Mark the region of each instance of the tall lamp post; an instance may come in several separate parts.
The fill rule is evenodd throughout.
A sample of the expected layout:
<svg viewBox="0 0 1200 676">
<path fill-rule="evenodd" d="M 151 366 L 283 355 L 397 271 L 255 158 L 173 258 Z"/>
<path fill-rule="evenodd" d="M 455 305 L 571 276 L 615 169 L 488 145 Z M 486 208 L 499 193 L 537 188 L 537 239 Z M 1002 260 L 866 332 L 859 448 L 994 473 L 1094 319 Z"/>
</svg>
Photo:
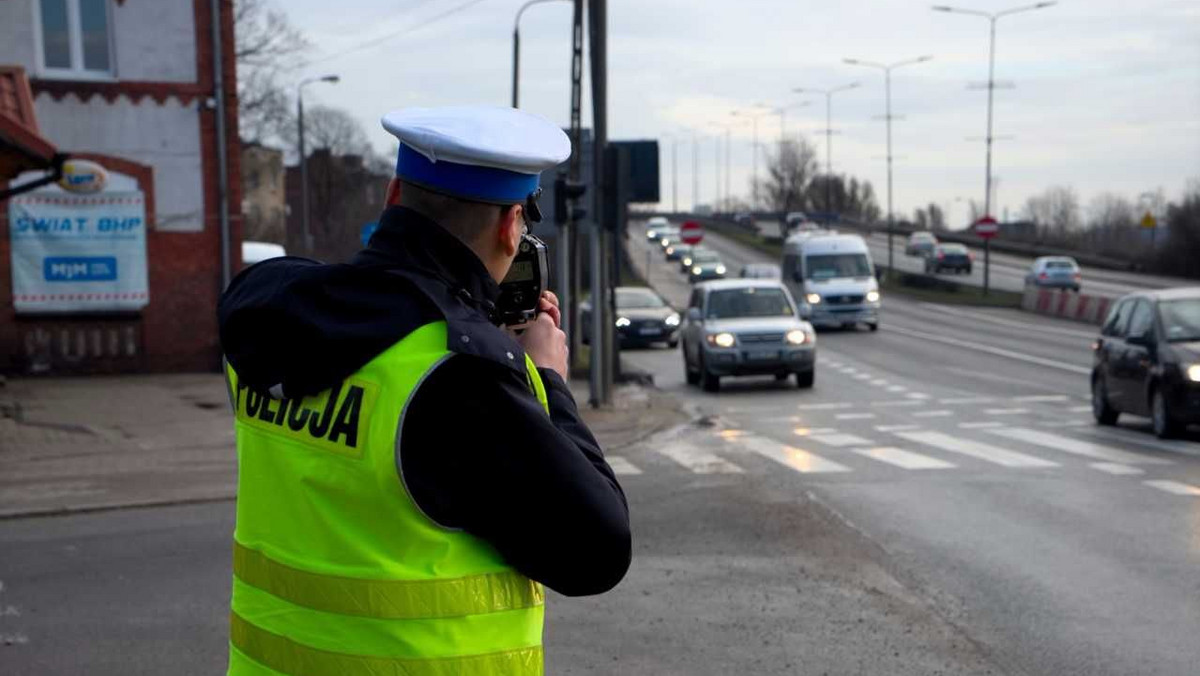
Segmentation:
<svg viewBox="0 0 1200 676">
<path fill-rule="evenodd" d="M 994 73 L 996 23 L 999 18 L 1014 14 L 1046 8 L 1057 4 L 1056 0 L 1017 7 L 993 13 L 989 13 L 976 10 L 937 5 L 931 7 L 935 11 L 971 15 L 983 17 L 989 20 L 990 25 L 989 58 L 989 72 L 986 87 L 988 92 L 987 105 L 986 161 L 985 178 L 985 216 L 991 215 L 992 184 L 993 111 L 993 102 L 995 86 Z"/>
<path fill-rule="evenodd" d="M 756 112 L 751 112 L 747 110 L 738 111 L 734 110 L 731 115 L 743 118 L 750 119 L 752 123 L 753 143 L 753 172 L 751 198 L 751 210 L 758 209 L 759 201 L 758 197 L 759 185 L 758 156 L 759 151 L 758 130 L 758 122 L 759 118 L 765 115 L 771 114 L 771 110 L 760 110 Z"/>
<path fill-rule="evenodd" d="M 519 8 L 514 21 L 513 40 L 512 93 L 512 107 L 517 109 L 519 97 L 519 68 L 520 46 L 519 26 L 521 17 L 526 10 L 533 5 L 551 2 L 572 1 L 570 0 L 529 0 Z"/>
<path fill-rule="evenodd" d="M 301 171 L 302 214 L 302 226 L 307 252 L 311 255 L 313 247 L 313 236 L 310 228 L 309 187 L 305 141 L 304 111 L 302 93 L 306 85 L 318 82 L 337 83 L 341 78 L 337 75 L 326 75 L 302 80 L 297 86 L 297 100 L 298 112 L 297 116 L 298 132 L 299 159 Z"/>
<path fill-rule="evenodd" d="M 853 82 L 846 85 L 829 89 L 799 88 L 792 89 L 795 93 L 820 94 L 826 96 L 826 116 L 827 120 L 825 132 L 826 138 L 826 163 L 827 167 L 826 188 L 826 200 L 825 207 L 828 213 L 832 213 L 832 197 L 831 189 L 833 175 L 831 157 L 831 139 L 833 132 L 831 125 L 831 103 L 833 95 L 840 92 L 855 89 L 861 85 L 857 82 Z"/>
<path fill-rule="evenodd" d="M 893 165 L 892 142 L 892 124 L 890 76 L 893 69 L 932 60 L 933 56 L 923 56 L 888 64 L 879 63 L 848 58 L 843 61 L 848 64 L 879 69 L 883 71 L 885 76 L 885 108 L 887 155 L 887 189 L 888 211 L 888 270 L 894 270 L 893 249 L 894 216 L 893 205 Z"/>
</svg>

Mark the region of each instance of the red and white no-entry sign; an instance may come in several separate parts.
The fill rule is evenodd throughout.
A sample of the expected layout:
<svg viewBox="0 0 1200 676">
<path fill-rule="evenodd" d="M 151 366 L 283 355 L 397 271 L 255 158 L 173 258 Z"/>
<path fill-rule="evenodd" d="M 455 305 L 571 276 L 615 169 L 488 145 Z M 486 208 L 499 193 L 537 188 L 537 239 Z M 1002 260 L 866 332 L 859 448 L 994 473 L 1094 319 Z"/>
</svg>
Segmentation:
<svg viewBox="0 0 1200 676">
<path fill-rule="evenodd" d="M 988 239 L 997 236 L 999 229 L 999 224 L 994 218 L 985 215 L 977 221 L 974 225 L 975 234 L 982 238 Z"/>
<path fill-rule="evenodd" d="M 685 244 L 694 245 L 702 241 L 703 237 L 703 227 L 698 221 L 686 221 L 680 227 L 680 238 Z"/>
</svg>

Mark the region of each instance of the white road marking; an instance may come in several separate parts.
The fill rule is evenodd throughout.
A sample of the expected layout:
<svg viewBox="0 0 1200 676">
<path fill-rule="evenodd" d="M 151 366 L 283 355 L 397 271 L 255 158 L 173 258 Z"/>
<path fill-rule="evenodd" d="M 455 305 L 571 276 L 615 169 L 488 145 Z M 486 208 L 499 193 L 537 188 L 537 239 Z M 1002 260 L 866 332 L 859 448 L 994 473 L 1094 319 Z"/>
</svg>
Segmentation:
<svg viewBox="0 0 1200 676">
<path fill-rule="evenodd" d="M 1131 453 L 1124 450 L 1089 441 L 1054 434 L 1040 430 L 1017 427 L 993 429 L 989 433 L 1019 441 L 1073 454 L 1113 463 L 1136 464 L 1172 464 L 1170 461 Z"/>
<path fill-rule="evenodd" d="M 771 423 L 778 422 L 800 423 L 803 419 L 799 416 L 783 416 L 781 417 L 767 417 L 759 419 L 763 422 Z"/>
<path fill-rule="evenodd" d="M 856 446 L 867 446 L 872 444 L 872 441 L 855 435 L 840 433 L 838 434 L 826 434 L 810 435 L 809 438 L 824 444 L 837 447 Z"/>
<path fill-rule="evenodd" d="M 831 367 L 836 369 L 842 367 L 842 363 L 837 361 L 830 361 L 826 362 L 826 364 Z"/>
<path fill-rule="evenodd" d="M 924 411 L 914 412 L 911 416 L 924 418 L 933 417 L 946 417 L 954 415 L 953 411 L 945 410 L 933 410 L 929 411 Z"/>
<path fill-rule="evenodd" d="M 914 442 L 924 444 L 952 452 L 1008 467 L 1056 467 L 1057 463 L 984 443 L 956 437 L 940 432 L 931 431 L 898 432 L 899 436 Z"/>
<path fill-rule="evenodd" d="M 1071 336 L 1090 340 L 1095 337 L 1095 333 L 1052 326 L 1048 326 L 1039 323 L 1015 321 L 983 314 L 972 312 L 931 303 L 920 303 L 925 308 L 948 314 L 1014 327 L 1029 331 L 1037 331 L 1054 334 Z"/>
<path fill-rule="evenodd" d="M 798 448 L 782 444 L 766 438 L 754 436 L 749 436 L 737 442 L 750 451 L 801 473 L 821 473 L 850 472 L 850 468 Z"/>
<path fill-rule="evenodd" d="M 948 469 L 956 466 L 942 460 L 892 447 L 876 447 L 874 448 L 855 448 L 850 451 L 857 454 L 909 470 L 936 469 Z"/>
<path fill-rule="evenodd" d="M 690 444 L 680 443 L 671 443 L 657 449 L 658 452 L 696 474 L 734 474 L 743 473 L 743 469 L 713 453 Z"/>
<path fill-rule="evenodd" d="M 1089 466 L 1100 471 L 1119 476 L 1144 474 L 1143 470 L 1130 466 L 1117 463 L 1093 463 Z"/>
<path fill-rule="evenodd" d="M 1039 422 L 1038 424 L 1045 427 L 1059 428 L 1070 427 L 1086 427 L 1095 425 L 1092 421 L 1086 420 L 1049 420 Z"/>
<path fill-rule="evenodd" d="M 1177 495 L 1200 497 L 1200 487 L 1190 485 L 1168 480 L 1155 480 L 1142 482 L 1147 485 L 1163 491 Z"/>
<path fill-rule="evenodd" d="M 610 455 L 605 458 L 616 475 L 637 475 L 642 474 L 642 470 L 636 467 L 625 458 L 621 456 Z"/>
<path fill-rule="evenodd" d="M 894 385 L 887 387 L 887 391 L 895 393 L 906 391 L 907 387 L 900 385 Z"/>
<path fill-rule="evenodd" d="M 872 413 L 840 413 L 835 415 L 835 419 L 842 420 L 871 419 L 875 417 L 876 414 Z"/>
<path fill-rule="evenodd" d="M 812 404 L 802 404 L 795 406 L 799 410 L 834 410 L 852 408 L 855 406 L 849 403 L 814 403 Z"/>
<path fill-rule="evenodd" d="M 871 407 L 911 407 L 924 405 L 924 400 L 919 400 L 905 399 L 903 400 L 899 400 L 876 402 L 871 402 Z"/>
<path fill-rule="evenodd" d="M 986 429 L 1002 427 L 1002 423 L 996 422 L 963 422 L 958 425 L 959 428 L 966 429 Z"/>
<path fill-rule="evenodd" d="M 985 404 L 995 401 L 995 399 L 991 397 L 963 397 L 961 398 L 952 398 L 940 399 L 938 403 L 945 405 Z"/>
<path fill-rule="evenodd" d="M 1092 411 L 1092 407 L 1089 405 L 1082 405 L 1078 406 L 1073 406 L 1066 409 L 1070 412 L 1075 413 L 1087 412 L 1089 413 Z"/>
<path fill-rule="evenodd" d="M 858 373 L 860 374 L 854 375 L 854 379 L 857 380 L 864 381 L 871 380 L 873 376 L 869 374 L 863 373 Z"/>
<path fill-rule="evenodd" d="M 870 383 L 871 385 L 876 386 L 883 387 L 888 385 L 888 381 L 885 379 L 877 379 L 875 380 L 871 380 Z"/>
<path fill-rule="evenodd" d="M 917 400 L 927 400 L 931 398 L 928 394 L 913 392 L 915 393 L 908 393 L 906 396 L 907 398 Z"/>
<path fill-rule="evenodd" d="M 834 428 L 806 428 L 800 427 L 793 431 L 795 435 L 803 437 L 814 435 L 836 434 L 838 430 Z"/>
<path fill-rule="evenodd" d="M 1101 438 L 1107 441 L 1116 439 L 1141 446 L 1200 458 L 1200 451 L 1193 442 L 1183 441 L 1164 441 L 1153 437 L 1150 433 L 1115 427 L 1099 427 L 1093 424 L 1088 424 L 1089 429 L 1079 431 L 1084 434 Z"/>
<path fill-rule="evenodd" d="M 1068 395 L 1025 395 L 1012 397 L 1012 401 L 1027 403 L 1064 402 L 1071 400 Z"/>
<path fill-rule="evenodd" d="M 893 324 L 889 326 L 889 331 L 900 334 L 964 348 L 1048 367 L 1081 375 L 1090 375 L 1090 368 L 1044 358 L 973 342 L 899 327 Z"/>
<path fill-rule="evenodd" d="M 1002 409 L 999 408 L 995 409 L 984 409 L 982 413 L 989 415 L 1017 415 L 1030 413 L 1028 409 L 1020 408 L 1010 408 Z"/>
<path fill-rule="evenodd" d="M 919 425 L 905 424 L 897 424 L 895 425 L 881 425 L 875 426 L 875 430 L 882 432 L 889 433 L 901 431 L 906 431 L 919 429 Z"/>
</svg>

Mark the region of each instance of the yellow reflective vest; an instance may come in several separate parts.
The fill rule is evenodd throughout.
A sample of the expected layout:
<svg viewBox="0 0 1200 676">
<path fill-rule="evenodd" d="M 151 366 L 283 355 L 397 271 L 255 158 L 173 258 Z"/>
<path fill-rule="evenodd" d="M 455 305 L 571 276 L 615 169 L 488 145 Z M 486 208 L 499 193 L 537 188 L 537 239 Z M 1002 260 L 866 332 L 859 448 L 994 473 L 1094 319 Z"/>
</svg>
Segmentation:
<svg viewBox="0 0 1200 676">
<path fill-rule="evenodd" d="M 490 544 L 468 533 L 442 528 L 422 513 L 406 489 L 399 467 L 399 440 L 407 405 L 420 383 L 449 355 L 445 322 L 435 322 L 416 330 L 330 390 L 302 399 L 276 399 L 250 391 L 227 369 L 235 409 L 239 475 L 234 553 L 229 675 L 258 676 L 530 676 L 542 674 L 543 587 L 510 568 Z M 545 408 L 548 400 L 533 361 L 526 357 L 529 385 Z"/>
</svg>

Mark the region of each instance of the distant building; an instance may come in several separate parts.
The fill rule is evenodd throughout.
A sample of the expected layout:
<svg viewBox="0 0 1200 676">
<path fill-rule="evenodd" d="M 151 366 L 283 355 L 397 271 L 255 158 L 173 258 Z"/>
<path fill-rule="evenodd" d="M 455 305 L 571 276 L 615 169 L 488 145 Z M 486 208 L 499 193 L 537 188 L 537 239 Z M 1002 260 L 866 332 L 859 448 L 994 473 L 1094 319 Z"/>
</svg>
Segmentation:
<svg viewBox="0 0 1200 676">
<path fill-rule="evenodd" d="M 304 231 L 300 166 L 290 166 L 286 168 L 287 222 L 287 239 L 285 246 L 288 252 L 308 256 L 328 262 L 345 261 L 361 248 L 361 234 L 363 226 L 376 221 L 383 209 L 387 186 L 393 174 L 365 164 L 362 155 L 332 155 L 328 149 L 318 149 L 308 156 L 308 166 L 310 222 L 312 249 L 308 248 Z"/>
<path fill-rule="evenodd" d="M 255 143 L 243 144 L 241 153 L 243 236 L 244 240 L 285 244 L 287 235 L 287 218 L 288 206 L 286 200 L 285 180 L 286 176 L 282 151 Z"/>
<path fill-rule="evenodd" d="M 210 0 L 0 0 L 0 68 L 19 66 L 28 76 L 37 130 L 58 152 L 99 162 L 109 173 L 108 187 L 96 195 L 72 195 L 52 185 L 0 203 L 0 372 L 62 372 L 206 370 L 220 367 L 215 306 L 222 287 L 218 157 L 226 155 L 232 268 L 238 268 L 241 241 L 239 150 L 232 0 L 219 0 L 224 111 L 215 110 L 213 7 Z M 73 237 L 45 235 L 48 224 L 74 222 Z M 228 132 L 223 149 L 217 146 L 218 111 Z M 12 178 L 13 186 L 45 175 L 37 170 Z"/>
</svg>

